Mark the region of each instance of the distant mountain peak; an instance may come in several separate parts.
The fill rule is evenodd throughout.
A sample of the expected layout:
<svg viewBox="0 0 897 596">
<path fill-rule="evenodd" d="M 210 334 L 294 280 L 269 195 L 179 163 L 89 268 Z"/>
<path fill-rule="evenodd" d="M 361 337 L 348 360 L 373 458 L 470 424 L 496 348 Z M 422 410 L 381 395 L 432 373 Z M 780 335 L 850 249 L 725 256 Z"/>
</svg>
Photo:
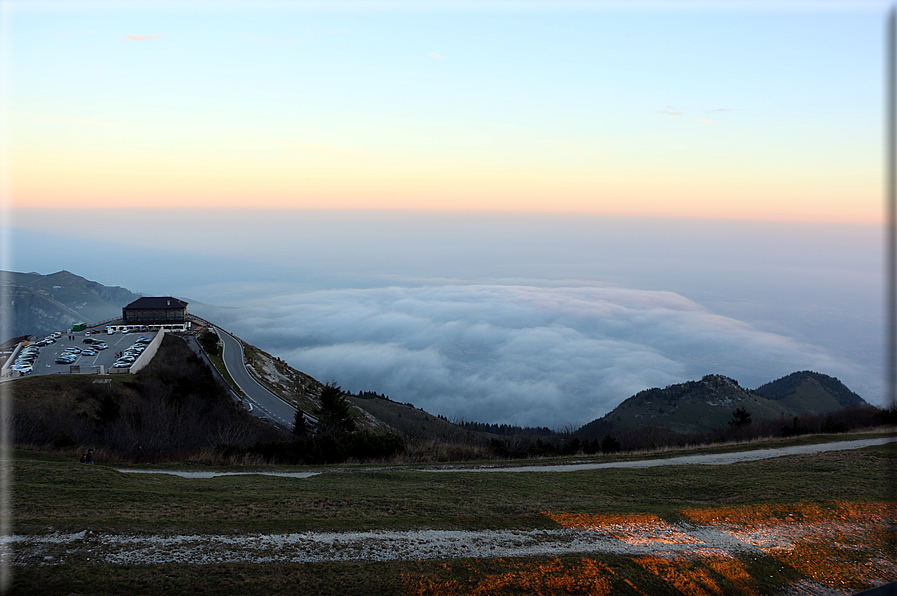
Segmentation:
<svg viewBox="0 0 897 596">
<path fill-rule="evenodd" d="M 656 388 L 641 391 L 624 401 L 607 415 L 584 426 L 588 430 L 653 426 L 683 433 L 717 428 L 731 420 L 734 410 L 742 407 L 751 413 L 754 420 L 790 418 L 798 415 L 828 413 L 851 407 L 868 405 L 862 398 L 848 389 L 836 378 L 811 371 L 799 371 L 767 384 L 753 391 L 744 388 L 734 379 L 718 374 L 707 374 L 699 380 L 670 385 L 662 389 Z"/>
<path fill-rule="evenodd" d="M 47 275 L 32 273 L 2 272 L 7 299 L 0 306 L 4 312 L 8 310 L 10 325 L 3 331 L 11 336 L 42 334 L 65 329 L 73 323 L 82 321 L 91 323 L 121 316 L 121 308 L 139 297 L 135 294 L 121 287 L 110 287 L 84 278 L 66 270 Z"/>
<path fill-rule="evenodd" d="M 835 404 L 841 408 L 869 405 L 861 397 L 846 387 L 835 377 L 812 371 L 806 370 L 793 373 L 756 388 L 755 393 L 765 398 L 779 402 L 791 403 L 800 401 L 806 403 L 801 407 L 809 411 L 830 411 Z M 811 394 L 815 397 L 815 401 L 808 399 Z"/>
</svg>

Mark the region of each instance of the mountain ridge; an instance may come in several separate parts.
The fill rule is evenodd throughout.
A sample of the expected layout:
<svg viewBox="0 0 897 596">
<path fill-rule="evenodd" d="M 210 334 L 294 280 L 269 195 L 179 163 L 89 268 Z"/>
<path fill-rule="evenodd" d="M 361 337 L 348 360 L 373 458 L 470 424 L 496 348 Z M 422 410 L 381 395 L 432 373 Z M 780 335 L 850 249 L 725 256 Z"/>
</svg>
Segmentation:
<svg viewBox="0 0 897 596">
<path fill-rule="evenodd" d="M 722 375 L 706 375 L 699 380 L 670 385 L 664 388 L 646 389 L 625 400 L 605 416 L 583 425 L 580 430 L 586 435 L 599 433 L 608 428 L 631 428 L 654 426 L 684 434 L 688 433 L 714 430 L 729 423 L 736 409 L 745 408 L 754 420 L 790 420 L 795 416 L 833 413 L 843 409 L 870 405 L 858 395 L 847 388 L 837 378 L 811 371 L 797 371 L 753 390 L 741 387 L 737 381 Z"/>
<path fill-rule="evenodd" d="M 33 334 L 46 334 L 69 327 L 77 321 L 96 322 L 120 316 L 122 307 L 137 299 L 139 295 L 119 286 L 108 286 L 92 281 L 63 269 L 52 274 L 24 273 L 0 271 L 0 282 L 3 286 L 3 299 L 0 303 L 0 315 L 9 325 L 2 331 L 9 337 Z"/>
</svg>

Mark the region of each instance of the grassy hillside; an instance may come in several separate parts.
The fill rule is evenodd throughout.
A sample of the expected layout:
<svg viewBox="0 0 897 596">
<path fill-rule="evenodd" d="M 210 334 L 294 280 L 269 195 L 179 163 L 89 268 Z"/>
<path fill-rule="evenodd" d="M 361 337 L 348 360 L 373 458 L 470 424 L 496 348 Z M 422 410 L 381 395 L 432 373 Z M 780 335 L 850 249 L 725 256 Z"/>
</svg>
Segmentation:
<svg viewBox="0 0 897 596">
<path fill-rule="evenodd" d="M 348 399 L 356 406 L 395 430 L 407 438 L 418 441 L 427 440 L 442 442 L 458 441 L 463 442 L 482 442 L 492 435 L 467 431 L 449 422 L 412 405 L 395 402 L 385 398 L 377 397 L 361 397 L 349 394 Z"/>
<path fill-rule="evenodd" d="M 241 340 L 244 352 L 244 358 L 248 369 L 255 379 L 273 393 L 305 412 L 311 413 L 320 406 L 319 398 L 325 383 L 320 382 L 308 375 L 294 369 L 281 360 Z"/>
</svg>

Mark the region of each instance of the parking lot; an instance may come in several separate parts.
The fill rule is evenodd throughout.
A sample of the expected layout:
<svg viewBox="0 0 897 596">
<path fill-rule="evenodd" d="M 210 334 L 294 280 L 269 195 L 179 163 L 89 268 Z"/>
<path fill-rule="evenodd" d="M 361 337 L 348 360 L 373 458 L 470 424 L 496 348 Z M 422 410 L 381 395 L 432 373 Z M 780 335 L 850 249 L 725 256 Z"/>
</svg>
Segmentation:
<svg viewBox="0 0 897 596">
<path fill-rule="evenodd" d="M 112 366 L 120 355 L 137 343 L 140 338 L 152 339 L 156 331 L 107 334 L 102 330 L 93 331 L 89 330 L 60 335 L 55 342 L 39 348 L 39 353 L 32 363 L 32 370 L 26 375 L 40 375 L 72 372 L 72 367 L 78 367 L 81 373 L 98 373 L 101 365 L 106 372 L 121 372 L 129 370 L 123 367 L 117 369 Z M 86 338 L 102 341 L 107 349 L 95 349 L 95 344 L 84 342 Z M 57 360 L 67 352 L 74 356 L 68 358 L 69 362 L 57 362 Z M 71 354 L 74 349 L 81 351 Z M 32 346 L 38 342 L 32 342 Z"/>
</svg>

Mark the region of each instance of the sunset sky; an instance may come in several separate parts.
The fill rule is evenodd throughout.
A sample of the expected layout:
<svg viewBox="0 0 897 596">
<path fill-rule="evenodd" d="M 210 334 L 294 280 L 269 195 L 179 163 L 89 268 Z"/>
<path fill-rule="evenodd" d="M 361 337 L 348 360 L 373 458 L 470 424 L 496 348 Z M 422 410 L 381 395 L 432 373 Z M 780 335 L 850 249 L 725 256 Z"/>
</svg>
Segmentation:
<svg viewBox="0 0 897 596">
<path fill-rule="evenodd" d="M 293 2 L 241 3 L 33 2 L 0 0 L 0 269 L 49 274 L 64 269 L 98 282 L 142 293 L 182 297 L 199 313 L 321 381 L 335 380 L 351 391 L 375 391 L 443 415 L 487 422 L 558 426 L 592 421 L 640 390 L 724 373 L 751 389 L 800 369 L 836 376 L 872 404 L 884 403 L 883 260 L 885 2 L 804 1 L 714 2 Z"/>
<path fill-rule="evenodd" d="M 635 3 L 631 9 L 615 3 L 432 3 L 337 3 L 332 10 L 320 3 L 215 3 L 3 2 L 2 17 L 4 151 L 7 206 L 35 208 L 230 207 L 238 208 L 401 209 L 602 214 L 767 220 L 876 223 L 882 215 L 883 17 L 887 3 L 770 2 L 766 3 Z"/>
</svg>

